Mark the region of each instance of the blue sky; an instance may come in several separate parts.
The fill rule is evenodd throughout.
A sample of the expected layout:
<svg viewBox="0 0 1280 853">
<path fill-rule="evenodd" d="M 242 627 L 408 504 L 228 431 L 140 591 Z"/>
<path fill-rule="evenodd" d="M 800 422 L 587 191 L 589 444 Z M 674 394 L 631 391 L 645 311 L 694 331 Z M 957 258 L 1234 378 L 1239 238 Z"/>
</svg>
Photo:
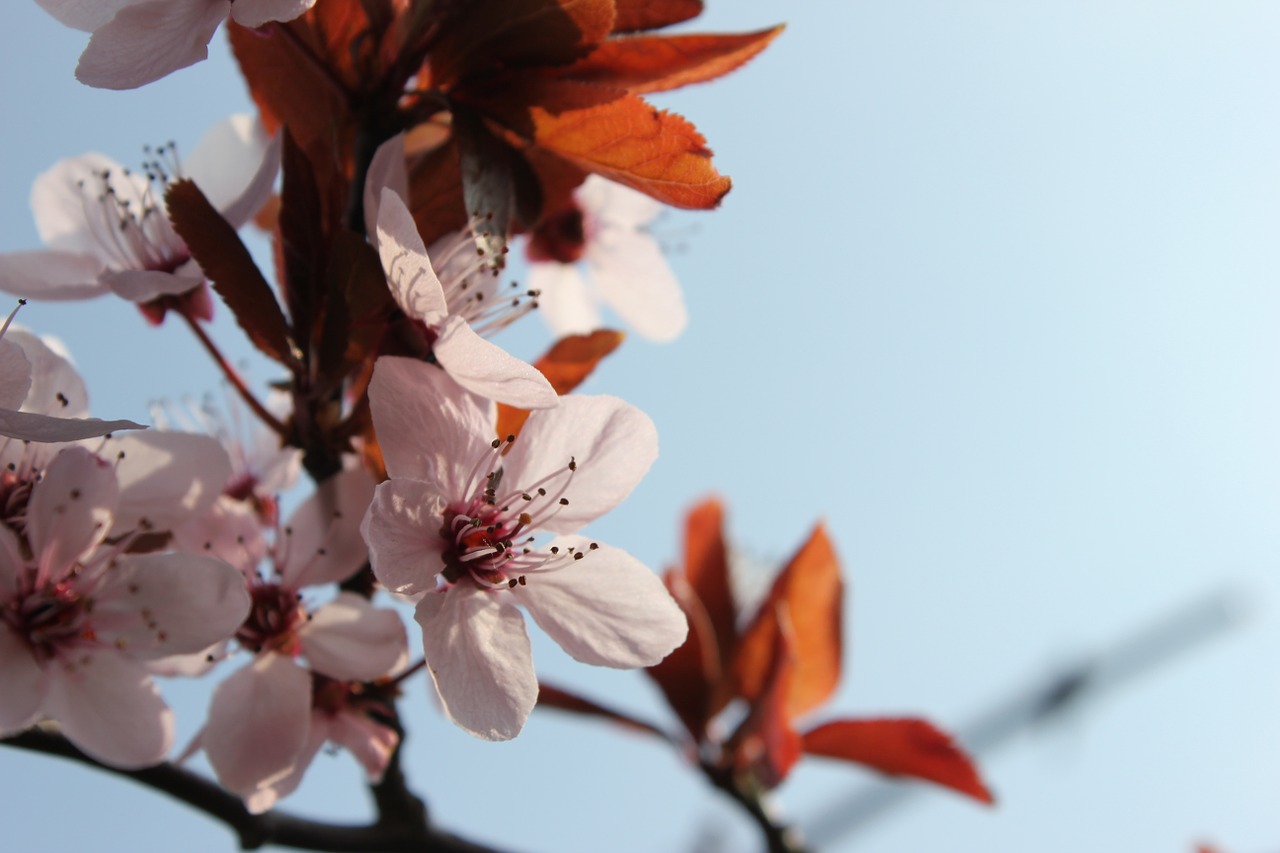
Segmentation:
<svg viewBox="0 0 1280 853">
<path fill-rule="evenodd" d="M 653 99 L 692 118 L 736 187 L 715 214 L 669 214 L 656 226 L 686 291 L 691 321 L 683 339 L 662 347 L 631 339 L 585 390 L 619 395 L 647 410 L 659 426 L 663 455 L 639 491 L 592 533 L 660 568 L 676 556 L 681 512 L 709 490 L 724 496 L 736 541 L 762 565 L 781 561 L 823 517 L 846 565 L 848 667 L 832 715 L 921 714 L 955 727 L 998 697 L 1191 601 L 1227 588 L 1249 605 L 1242 625 L 1038 737 L 1023 737 L 982 763 L 1000 804 L 992 811 L 925 789 L 903 810 L 828 850 L 1190 850 L 1199 838 L 1245 853 L 1280 844 L 1273 806 L 1280 779 L 1276 549 L 1280 541 L 1280 335 L 1280 125 L 1276 6 L 1259 2 L 874 2 L 835 4 L 713 1 L 699 28 L 745 31 L 787 20 L 785 34 L 751 66 L 717 84 Z M 514 744 L 480 744 L 440 720 L 417 683 L 407 708 L 409 773 L 443 825 L 502 846 L 539 851 L 691 849 L 696 838 L 723 835 L 735 851 L 755 841 L 745 821 L 659 745 L 597 725 L 540 713 Z M 145 144 L 174 139 L 189 149 L 208 124 L 249 104 L 219 35 L 212 60 L 136 93 L 92 92 L 71 76 L 85 39 L 20 1 L 0 34 L 8 126 L 0 162 L 0 252 L 36 247 L 27 199 L 32 178 L 59 158 L 94 149 L 131 163 Z M 0 785 L 13 849 L 157 850 L 233 850 L 233 838 L 210 822 L 150 793 L 48 758 L 4 752 Z M 107 303 L 27 306 L 23 323 L 64 337 L 85 372 L 98 416 L 146 419 L 148 401 L 217 389 L 217 376 L 180 325 L 151 330 L 128 307 Z M 660 705 L 639 675 L 585 670 L 539 639 L 534 654 L 546 676 L 659 719 Z M 361 819 L 365 797 L 348 758 L 323 761 L 288 807 L 307 813 Z M 780 792 L 781 807 L 801 823 L 864 776 L 815 762 L 803 764 Z M 198 727 L 205 694 L 172 684 L 182 732 Z M 502 342 L 532 357 L 548 340 L 535 319 Z M 222 317 L 214 333 L 242 357 L 234 325 Z"/>
</svg>

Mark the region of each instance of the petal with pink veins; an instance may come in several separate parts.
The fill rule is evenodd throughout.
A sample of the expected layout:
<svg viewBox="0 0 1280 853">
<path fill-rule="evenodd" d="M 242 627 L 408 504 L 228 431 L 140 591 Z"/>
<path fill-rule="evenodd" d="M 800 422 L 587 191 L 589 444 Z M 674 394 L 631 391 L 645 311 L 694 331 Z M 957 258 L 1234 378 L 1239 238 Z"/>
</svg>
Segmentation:
<svg viewBox="0 0 1280 853">
<path fill-rule="evenodd" d="M 560 336 L 589 333 L 604 326 L 600 314 L 595 305 L 596 300 L 585 280 L 575 265 L 552 262 L 540 262 L 529 265 L 528 280 L 529 288 L 538 292 L 538 311 L 554 333 Z"/>
<path fill-rule="evenodd" d="M 22 730 L 37 720 L 48 688 L 48 675 L 36 660 L 27 642 L 4 623 L 0 621 L 0 683 L 5 686 L 0 692 L 0 737 Z"/>
<path fill-rule="evenodd" d="M 443 520 L 444 502 L 435 486 L 417 480 L 398 478 L 380 484 L 375 491 L 375 497 L 361 525 L 361 532 L 367 544 L 369 557 L 375 576 L 384 587 L 397 594 L 412 595 L 435 590 L 436 577 L 444 566 L 443 555 L 444 543 L 439 533 Z"/>
<path fill-rule="evenodd" d="M 203 284 L 203 276 L 186 276 L 167 272 L 151 270 L 124 270 L 117 272 L 106 273 L 101 279 L 112 292 L 124 299 L 139 303 L 145 303 L 166 295 L 181 295 Z"/>
<path fill-rule="evenodd" d="M 587 540 L 580 537 L 563 537 L 553 542 L 563 550 L 572 545 L 586 555 L 558 571 L 531 576 L 525 586 L 512 590 L 542 629 L 575 659 L 588 664 L 621 668 L 640 668 L 654 665 L 683 643 L 688 631 L 686 618 L 657 575 L 626 551 L 602 545 L 590 550 Z"/>
<path fill-rule="evenodd" d="M 38 567 L 38 577 L 42 582 L 60 581 L 79 559 L 101 543 L 108 533 L 119 498 L 115 472 L 111 465 L 83 448 L 71 447 L 61 451 L 45 472 L 42 480 L 34 487 L 27 514 L 27 537 Z"/>
<path fill-rule="evenodd" d="M 647 339 L 659 342 L 668 342 L 679 336 L 687 324 L 687 314 L 681 288 L 656 241 L 649 234 L 633 230 L 620 230 L 610 238 L 589 246 L 586 258 L 591 277 L 602 299 L 638 334 Z"/>
<path fill-rule="evenodd" d="M 371 681 L 403 666 L 407 661 L 407 639 L 403 623 L 397 611 L 377 608 L 362 597 L 351 593 L 341 593 L 331 602 L 318 609 L 299 633 L 303 652 L 314 671 L 337 680 L 348 681 Z"/>
<path fill-rule="evenodd" d="M 506 457 L 504 483 L 527 484 L 564 469 L 573 461 L 576 466 L 564 494 L 568 502 L 538 526 L 554 533 L 572 533 L 620 504 L 641 480 L 658 456 L 657 431 L 647 414 L 614 397 L 570 395 L 563 398 L 558 408 L 533 412 Z"/>
<path fill-rule="evenodd" d="M 174 726 L 172 713 L 164 702 L 146 670 L 138 663 L 128 659 L 112 648 L 79 651 L 66 666 L 56 666 L 49 670 L 49 690 L 43 710 L 59 723 L 63 734 L 80 749 L 105 764 L 126 769 L 150 766 L 161 762 L 172 746 Z"/>
<path fill-rule="evenodd" d="M 224 680 L 214 691 L 202 741 L 207 756 L 222 786 L 244 798 L 290 773 L 298 760 L 307 740 L 311 710 L 311 676 L 282 654 L 266 653 Z"/>
<path fill-rule="evenodd" d="M 96 255 L 54 250 L 36 250 L 0 254 L 0 290 L 24 298 L 42 300 L 77 300 L 95 297 L 107 293 L 109 289 L 100 278 L 106 269 L 103 263 Z"/>
<path fill-rule="evenodd" d="M 138 1 L 136 0 L 37 0 L 38 4 L 47 12 L 66 26 L 87 32 L 91 32 L 106 23 L 122 8 Z"/>
<path fill-rule="evenodd" d="M 472 463 L 494 438 L 495 410 L 492 404 L 477 398 L 453 382 L 439 367 L 407 358 L 384 356 L 376 361 L 368 392 L 374 425 L 388 474 L 394 478 L 411 478 L 436 484 L 444 495 L 460 495 L 467 483 Z M 424 436 L 430 436 L 429 446 L 424 441 Z"/>
<path fill-rule="evenodd" d="M 0 339 L 0 409 L 17 409 L 22 405 L 31 387 L 32 366 L 21 347 L 10 339 Z"/>
<path fill-rule="evenodd" d="M 359 527 L 373 497 L 374 485 L 372 478 L 361 467 L 342 471 L 320 484 L 314 493 L 291 516 L 282 533 L 284 543 L 276 548 L 284 553 L 283 584 L 292 589 L 346 580 L 361 568 L 368 558 L 368 551 L 360 534 Z"/>
<path fill-rule="evenodd" d="M 230 459 L 218 440 L 208 435 L 153 430 L 143 433 L 129 433 L 114 436 L 103 444 L 100 453 L 106 458 L 117 460 L 116 469 L 120 486 L 120 503 L 116 517 L 116 531 L 123 532 L 137 528 L 167 530 L 210 508 L 221 494 L 231 474 Z"/>
<path fill-rule="evenodd" d="M 540 371 L 478 335 L 460 315 L 452 315 L 445 321 L 433 346 L 434 356 L 451 378 L 464 388 L 483 397 L 524 409 L 540 409 L 554 407 L 560 402 L 554 389 Z"/>
<path fill-rule="evenodd" d="M 388 190 L 398 198 L 402 199 L 408 196 L 408 179 L 405 161 L 405 138 L 403 133 L 399 133 L 380 145 L 371 161 L 367 172 L 363 197 L 364 221 L 372 236 L 376 227 L 383 191 Z"/>
<path fill-rule="evenodd" d="M 200 651 L 234 634 L 249 613 L 250 600 L 243 575 L 231 565 L 213 557 L 176 553 L 164 554 L 122 555 L 97 591 L 94 609 L 94 627 L 100 638 L 138 658 L 154 658 Z"/>
<path fill-rule="evenodd" d="M 376 243 L 381 261 L 393 298 L 405 314 L 430 326 L 437 325 L 445 319 L 448 310 L 443 288 L 432 266 L 412 215 L 402 199 L 391 190 L 384 187 L 381 194 L 376 225 Z"/>
<path fill-rule="evenodd" d="M 508 740 L 518 735 L 536 702 L 538 688 L 528 636 L 522 616 L 505 590 L 496 594 L 464 583 L 440 593 L 427 595 L 418 605 L 414 617 L 423 629 L 424 651 L 428 669 L 447 715 L 461 728 L 484 740 Z"/>
<path fill-rule="evenodd" d="M 230 0 L 151 0 L 132 4 L 120 9 L 110 21 L 96 28 L 76 67 L 76 78 L 88 86 L 118 90 L 136 88 L 159 79 L 176 70 L 189 66 L 206 58 L 210 39 L 220 23 L 227 17 L 232 7 Z"/>
</svg>

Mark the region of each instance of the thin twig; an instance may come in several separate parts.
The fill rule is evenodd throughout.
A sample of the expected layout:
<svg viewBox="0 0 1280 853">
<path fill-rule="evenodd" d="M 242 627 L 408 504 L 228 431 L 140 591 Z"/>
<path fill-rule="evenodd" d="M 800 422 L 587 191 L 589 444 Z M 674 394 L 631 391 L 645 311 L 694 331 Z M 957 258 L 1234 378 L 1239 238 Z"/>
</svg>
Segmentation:
<svg viewBox="0 0 1280 853">
<path fill-rule="evenodd" d="M 184 311 L 178 313 L 184 320 L 241 397 L 260 420 L 277 434 L 283 437 L 286 433 L 286 428 L 283 423 L 266 409 L 257 399 L 232 365 L 228 362 L 197 320 Z"/>
</svg>

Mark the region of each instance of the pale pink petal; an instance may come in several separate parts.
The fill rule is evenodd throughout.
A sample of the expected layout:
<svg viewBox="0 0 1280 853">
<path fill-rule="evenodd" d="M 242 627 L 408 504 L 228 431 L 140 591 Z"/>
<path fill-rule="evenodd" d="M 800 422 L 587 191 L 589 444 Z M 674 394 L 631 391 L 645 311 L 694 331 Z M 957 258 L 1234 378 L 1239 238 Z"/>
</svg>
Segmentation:
<svg viewBox="0 0 1280 853">
<path fill-rule="evenodd" d="M 413 595 L 435 590 L 436 576 L 443 567 L 443 542 L 439 532 L 443 519 L 444 502 L 434 486 L 417 480 L 398 478 L 379 484 L 374 499 L 362 523 L 361 532 L 366 542 L 373 571 L 379 582 L 390 591 L 404 595 Z"/>
<path fill-rule="evenodd" d="M 232 17 L 238 23 L 246 27 L 255 28 L 272 21 L 290 21 L 314 6 L 315 0 L 237 0 L 232 9 Z"/>
<path fill-rule="evenodd" d="M 38 4 L 47 12 L 66 26 L 87 32 L 91 32 L 107 22 L 122 8 L 138 1 L 136 0 L 37 0 Z"/>
<path fill-rule="evenodd" d="M 329 732 L 329 721 L 325 715 L 313 710 L 310 717 L 306 740 L 297 756 L 292 769 L 282 776 L 244 796 L 245 807 L 252 814 L 261 814 L 272 808 L 280 800 L 292 793 L 302 781 L 306 771 L 328 738 Z"/>
<path fill-rule="evenodd" d="M 0 435 L 25 441 L 46 442 L 69 442 L 105 435 L 119 430 L 146 429 L 143 425 L 127 420 L 104 421 L 99 419 L 75 419 L 54 417 L 40 414 L 12 411 L 0 409 Z"/>
<path fill-rule="evenodd" d="M 651 420 L 641 410 L 613 397 L 570 395 L 562 398 L 558 408 L 533 412 L 506 458 L 504 483 L 520 489 L 552 473 L 565 470 L 572 459 L 576 465 L 564 494 L 567 503 L 539 526 L 554 533 L 571 533 L 615 507 L 625 499 L 646 473 L 658 455 L 657 432 Z"/>
<path fill-rule="evenodd" d="M 494 438 L 495 411 L 491 403 L 481 400 L 460 387 L 438 366 L 405 358 L 388 356 L 377 359 L 368 392 L 373 422 L 388 474 L 394 478 L 410 478 L 435 483 L 445 495 L 459 495 L 463 491 L 472 467 Z"/>
<path fill-rule="evenodd" d="M 117 434 L 103 444 L 101 455 L 115 461 L 120 487 L 120 503 L 116 517 L 116 530 L 122 532 L 138 528 L 168 530 L 211 507 L 220 495 L 231 474 L 229 458 L 219 442 L 210 436 L 166 431 L 151 431 Z"/>
<path fill-rule="evenodd" d="M 685 641 L 687 630 L 686 618 L 657 575 L 627 552 L 600 544 L 592 551 L 586 538 L 568 537 L 555 540 L 561 550 L 573 545 L 586 555 L 561 570 L 530 576 L 526 586 L 513 588 L 512 595 L 523 604 L 541 628 L 575 659 L 589 664 L 619 668 L 652 667 Z"/>
<path fill-rule="evenodd" d="M 228 563 L 246 575 L 256 574 L 257 567 L 266 556 L 268 549 L 261 522 L 252 506 L 230 497 L 221 496 L 209 510 L 172 529 L 175 545 L 179 550 L 215 557 Z"/>
<path fill-rule="evenodd" d="M 0 525 L 0 598 L 17 595 L 19 591 L 19 583 L 24 573 L 24 560 L 22 559 L 19 542 L 16 536 L 7 525 Z"/>
<path fill-rule="evenodd" d="M 337 598 L 314 613 L 309 622 L 298 632 L 303 652 L 314 671 L 334 679 L 348 681 L 370 681 L 389 673 L 407 663 L 407 639 L 403 622 L 396 611 L 376 608 L 363 597 L 350 593 L 341 593 Z"/>
<path fill-rule="evenodd" d="M 78 300 L 96 297 L 108 292 L 108 287 L 99 279 L 106 268 L 96 255 L 55 250 L 0 253 L 0 290 L 24 298 L 40 300 Z"/>
<path fill-rule="evenodd" d="M 131 89 L 155 81 L 174 71 L 207 58 L 207 46 L 214 32 L 231 10 L 230 0 L 151 0 L 124 7 L 108 22 L 95 30 L 76 68 L 76 78 L 89 86 L 111 89 Z"/>
<path fill-rule="evenodd" d="M 374 721 L 364 714 L 345 712 L 329 718 L 329 739 L 347 749 L 364 768 L 369 782 L 376 784 L 381 780 L 391 756 L 398 742 L 398 736 L 395 731 Z"/>
<path fill-rule="evenodd" d="M 287 587 L 293 589 L 346 580 L 362 567 L 368 558 L 368 551 L 359 531 L 359 527 L 373 497 L 374 485 L 372 478 L 361 468 L 342 471 L 320 484 L 315 493 L 295 511 L 284 528 L 281 548 L 285 556 L 281 579 Z"/>
<path fill-rule="evenodd" d="M 5 685 L 0 692 L 0 737 L 22 730 L 37 720 L 48 688 L 48 676 L 44 669 L 39 665 L 26 641 L 5 624 L 0 621 L 0 684 Z"/>
<path fill-rule="evenodd" d="M 588 333 L 602 327 L 603 323 L 596 307 L 596 300 L 576 266 L 551 262 L 536 262 L 529 265 L 528 282 L 530 289 L 538 292 L 538 312 L 554 333 L 558 336 Z"/>
<path fill-rule="evenodd" d="M 114 223 L 116 207 L 102 199 L 104 173 L 116 178 L 124 176 L 125 168 L 113 159 L 96 152 L 89 152 L 78 156 L 60 160 L 36 178 L 31 189 L 30 202 L 38 234 L 47 247 L 67 252 L 100 257 L 102 249 L 98 235 L 108 232 Z"/>
<path fill-rule="evenodd" d="M 436 359 L 454 381 L 470 391 L 484 397 L 523 409 L 537 409 L 555 407 L 559 401 L 558 395 L 543 374 L 532 366 L 510 355 L 503 349 L 479 336 L 461 316 L 453 315 L 446 320 L 433 347 Z"/>
<path fill-rule="evenodd" d="M 212 557 L 180 553 L 121 555 L 95 595 L 94 626 L 99 638 L 137 658 L 153 658 L 197 652 L 231 636 L 249 615 L 250 599 L 243 575 L 231 565 Z"/>
<path fill-rule="evenodd" d="M 138 768 L 160 763 L 172 747 L 174 732 L 173 715 L 164 702 L 146 670 L 138 663 L 126 658 L 112 648 L 95 650 L 82 650 L 65 666 L 52 667 L 49 672 L 49 688 L 44 707 L 45 713 L 60 724 L 62 733 L 80 749 L 103 763 L 122 768 Z"/>
<path fill-rule="evenodd" d="M 376 230 L 376 240 L 380 258 L 393 298 L 407 316 L 433 326 L 443 321 L 447 312 L 446 298 L 441 284 L 433 269 L 411 213 L 400 196 L 385 187 L 381 193 Z"/>
<path fill-rule="evenodd" d="M 493 592 L 462 584 L 440 593 L 427 595 L 418 605 L 414 617 L 423 629 L 424 651 L 428 669 L 446 713 L 459 727 L 484 740 L 509 740 L 519 734 L 536 701 L 538 688 L 528 637 L 521 614 L 506 591 Z"/>
<path fill-rule="evenodd" d="M 32 366 L 21 347 L 10 339 L 0 339 L 0 409 L 18 409 L 26 398 L 31 386 Z"/>
<path fill-rule="evenodd" d="M 299 759 L 307 739 L 311 714 L 311 676 L 285 656 L 268 652 L 254 660 L 252 664 L 232 674 L 215 688 L 202 741 L 207 756 L 222 786 L 244 798 L 289 773 Z"/>
<path fill-rule="evenodd" d="M 575 193 L 576 198 L 589 218 L 597 221 L 598 233 L 590 236 L 599 237 L 603 232 L 617 230 L 633 231 L 652 222 L 661 212 L 662 204 L 645 194 L 597 175 L 589 175 Z"/>
<path fill-rule="evenodd" d="M 83 380 L 67 354 L 61 341 L 51 337 L 42 338 L 22 328 L 14 326 L 5 335 L 5 340 L 12 341 L 21 347 L 32 366 L 32 386 L 21 408 L 25 411 L 64 417 L 85 417 L 89 412 L 87 391 Z"/>
<path fill-rule="evenodd" d="M 101 279 L 114 294 L 130 301 L 144 303 L 166 295 L 179 295 L 200 286 L 204 280 L 202 276 L 189 276 L 150 270 L 125 270 L 106 274 Z"/>
<path fill-rule="evenodd" d="M 144 665 L 151 674 L 164 677 L 183 677 L 192 678 L 201 676 L 209 672 L 227 657 L 228 644 L 226 641 L 213 644 L 199 651 L 189 654 L 168 656 L 144 661 Z"/>
<path fill-rule="evenodd" d="M 233 227 L 238 228 L 247 223 L 269 198 L 279 169 L 282 143 L 279 135 L 269 137 L 258 118 L 248 114 L 235 114 L 217 123 L 205 133 L 192 151 L 182 159 L 183 173 L 195 182 L 209 201 Z"/>
<path fill-rule="evenodd" d="M 640 336 L 658 342 L 667 342 L 677 337 L 687 325 L 687 315 L 681 289 L 657 242 L 647 233 L 621 230 L 609 239 L 588 246 L 586 258 L 591 278 L 603 300 Z"/>
<path fill-rule="evenodd" d="M 384 189 L 389 190 L 398 198 L 402 199 L 408 197 L 408 179 L 405 158 L 405 136 L 401 132 L 380 145 L 371 161 L 367 172 L 363 196 L 364 218 L 367 230 L 373 233 L 378 219 L 378 214 Z"/>
<path fill-rule="evenodd" d="M 71 447 L 61 451 L 46 470 L 43 479 L 34 487 L 27 515 L 27 536 L 39 569 L 39 579 L 58 582 L 75 562 L 94 548 L 107 536 L 118 501 L 118 491 L 115 473 L 111 465 L 83 448 Z"/>
</svg>

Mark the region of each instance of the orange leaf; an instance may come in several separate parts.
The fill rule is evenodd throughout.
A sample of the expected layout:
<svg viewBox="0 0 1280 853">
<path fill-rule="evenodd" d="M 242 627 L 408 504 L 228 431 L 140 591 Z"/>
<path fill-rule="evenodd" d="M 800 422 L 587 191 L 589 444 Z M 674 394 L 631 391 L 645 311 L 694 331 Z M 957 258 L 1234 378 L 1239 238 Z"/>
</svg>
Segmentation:
<svg viewBox="0 0 1280 853">
<path fill-rule="evenodd" d="M 706 611 L 695 592 L 682 575 L 669 570 L 663 578 L 667 588 L 686 616 L 690 630 L 685 642 L 657 664 L 644 671 L 659 686 L 673 711 L 677 714 L 696 743 L 706 739 L 706 724 L 714 713 L 711 707 L 712 687 L 720 678 L 720 658 L 715 647 L 714 634 Z"/>
<path fill-rule="evenodd" d="M 760 694 L 752 701 L 748 715 L 730 739 L 728 746 L 736 770 L 751 772 L 764 787 L 772 789 L 783 781 L 802 753 L 802 737 L 792 728 L 786 707 L 797 662 L 791 623 L 784 608 L 780 605 L 775 615 L 779 629 L 773 633 L 769 667 L 765 675 Z"/>
<path fill-rule="evenodd" d="M 759 612 L 742 634 L 732 669 L 739 695 L 752 702 L 761 694 L 772 662 L 779 625 L 777 614 L 780 608 L 786 612 L 795 633 L 796 669 L 787 701 L 788 714 L 793 719 L 817 707 L 828 699 L 839 681 L 842 655 L 842 585 L 839 563 L 823 525 L 819 524 L 806 542 L 779 574 Z"/>
<path fill-rule="evenodd" d="M 703 11 L 703 0 L 615 0 L 616 16 L 613 30 L 618 33 L 648 30 L 663 27 L 696 17 Z"/>
<path fill-rule="evenodd" d="M 572 335 L 564 337 L 533 364 L 544 375 L 559 395 L 568 394 L 591 374 L 601 360 L 620 345 L 625 336 L 622 332 L 608 330 L 598 330 L 586 335 Z M 499 404 L 497 434 L 502 436 L 518 434 L 529 414 L 527 410 L 518 409 L 504 404 Z"/>
<path fill-rule="evenodd" d="M 678 115 L 656 109 L 642 99 L 618 88 L 547 78 L 510 79 L 489 88 L 488 94 L 473 93 L 483 101 L 476 105 L 518 137 L 564 159 L 584 171 L 596 173 L 633 188 L 669 205 L 690 209 L 709 209 L 715 207 L 732 186 L 730 180 L 716 171 L 704 139 L 689 121 Z"/>
<path fill-rule="evenodd" d="M 585 82 L 592 82 L 624 88 L 636 95 L 669 90 L 714 79 L 735 70 L 763 50 L 784 28 L 780 26 L 752 33 L 662 36 L 641 36 L 608 40 L 588 56 L 562 72 L 562 76 Z"/>
<path fill-rule="evenodd" d="M 870 720 L 842 720 L 824 724 L 802 735 L 805 753 L 857 762 L 889 775 L 915 777 L 949 788 L 988 804 L 993 803 L 993 797 L 982 781 L 976 768 L 965 752 L 945 733 L 922 719 L 874 719 Z"/>
<path fill-rule="evenodd" d="M 429 62 L 432 86 L 446 88 L 479 72 L 506 67 L 532 67 L 566 64 L 582 57 L 609 35 L 614 26 L 613 0 L 471 0 L 460 4 L 444 20 L 432 49 Z"/>
<path fill-rule="evenodd" d="M 724 511 L 720 502 L 712 497 L 692 508 L 686 516 L 684 538 L 684 574 L 706 613 L 720 660 L 726 663 L 732 660 L 737 639 L 736 624 L 736 612 L 730 588 L 727 548 L 724 537 Z M 730 697 L 723 697 L 722 705 Z M 719 711 L 717 706 L 711 713 Z"/>
</svg>

